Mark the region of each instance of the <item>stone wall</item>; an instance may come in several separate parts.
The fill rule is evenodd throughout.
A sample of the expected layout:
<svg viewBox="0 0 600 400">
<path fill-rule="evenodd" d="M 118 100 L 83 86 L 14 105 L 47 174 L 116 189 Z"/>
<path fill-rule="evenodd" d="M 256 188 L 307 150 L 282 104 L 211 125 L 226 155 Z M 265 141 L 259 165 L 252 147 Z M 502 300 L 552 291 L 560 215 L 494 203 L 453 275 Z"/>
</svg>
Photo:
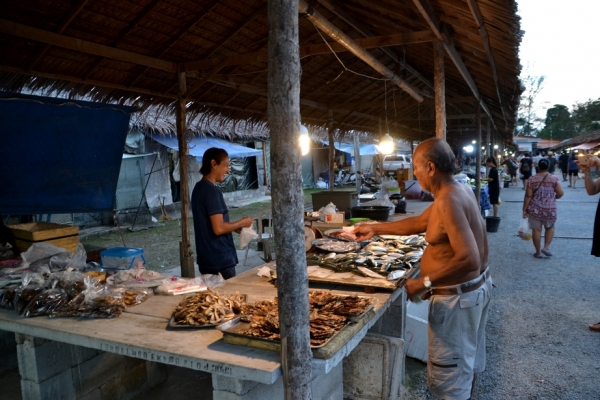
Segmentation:
<svg viewBox="0 0 600 400">
<path fill-rule="evenodd" d="M 24 399 L 39 400 L 63 399 L 68 400 L 103 400 L 116 399 L 127 400 L 165 381 L 167 377 L 166 365 L 73 345 L 17 334 L 16 336 L 18 360 L 21 377 L 21 386 Z"/>
</svg>

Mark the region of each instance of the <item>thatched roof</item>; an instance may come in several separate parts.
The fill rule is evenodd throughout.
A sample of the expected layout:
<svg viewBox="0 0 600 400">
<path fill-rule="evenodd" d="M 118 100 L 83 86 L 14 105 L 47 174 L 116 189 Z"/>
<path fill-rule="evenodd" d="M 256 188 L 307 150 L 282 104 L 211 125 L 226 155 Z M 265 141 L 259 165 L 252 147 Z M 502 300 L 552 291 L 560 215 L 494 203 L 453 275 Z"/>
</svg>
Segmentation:
<svg viewBox="0 0 600 400">
<path fill-rule="evenodd" d="M 592 145 L 594 144 L 596 145 L 589 148 L 597 147 L 600 143 L 600 130 L 596 130 L 591 132 L 565 140 L 556 145 L 550 148 L 553 150 L 559 150 L 571 148 L 584 144 L 588 144 Z"/>
<path fill-rule="evenodd" d="M 171 114 L 177 94 L 176 71 L 188 70 L 188 110 L 199 122 L 214 121 L 225 129 L 233 128 L 241 135 L 265 134 L 267 102 L 267 3 L 261 0 L 28 0 L 24 1 L 3 1 L 0 6 L 0 90 L 18 92 L 25 89 L 60 94 L 73 98 L 86 97 L 96 101 L 134 105 L 143 110 L 154 105 Z M 433 40 L 444 40 L 448 136 L 449 140 L 473 136 L 477 98 L 481 100 L 483 115 L 490 114 L 492 128 L 507 142 L 511 141 L 520 94 L 518 47 L 522 34 L 514 0 L 344 0 L 309 0 L 315 10 L 353 39 L 424 98 L 420 103 L 321 32 L 305 17 L 299 16 L 300 50 L 302 59 L 301 112 L 303 123 L 311 126 L 311 131 L 326 130 L 330 108 L 340 134 L 351 131 L 379 134 L 381 125 L 395 137 L 416 140 L 433 136 L 435 128 L 433 92 Z M 157 121 L 165 117 L 153 111 Z"/>
</svg>

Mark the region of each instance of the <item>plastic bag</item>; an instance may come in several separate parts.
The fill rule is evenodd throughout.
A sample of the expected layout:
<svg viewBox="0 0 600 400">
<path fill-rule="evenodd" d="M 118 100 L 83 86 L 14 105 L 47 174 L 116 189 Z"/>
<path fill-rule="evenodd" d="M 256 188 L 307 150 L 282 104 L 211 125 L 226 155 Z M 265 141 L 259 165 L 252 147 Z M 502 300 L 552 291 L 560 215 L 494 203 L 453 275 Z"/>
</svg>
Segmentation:
<svg viewBox="0 0 600 400">
<path fill-rule="evenodd" d="M 522 239 L 527 241 L 532 239 L 532 231 L 529 224 L 528 219 L 529 218 L 524 218 L 521 222 L 518 232 L 518 236 Z"/>
<path fill-rule="evenodd" d="M 49 315 L 55 310 L 65 306 L 69 301 L 67 292 L 59 288 L 53 288 L 51 289 L 47 289 L 36 295 L 24 309 L 22 315 L 25 317 L 31 317 Z"/>
<path fill-rule="evenodd" d="M 213 274 L 206 274 L 202 275 L 202 277 L 204 282 L 207 287 L 213 289 L 219 287 L 223 285 L 225 281 L 221 275 L 220 273 L 215 275 Z"/>
<path fill-rule="evenodd" d="M 142 303 L 146 301 L 149 297 L 153 296 L 154 293 L 152 289 L 117 288 L 113 288 L 111 293 L 119 293 L 125 305 L 125 306 L 129 307 L 137 305 Z"/>
<path fill-rule="evenodd" d="M 155 289 L 155 294 L 170 295 L 178 295 L 190 293 L 207 290 L 207 286 L 204 281 L 203 276 L 197 277 L 192 279 L 188 279 L 175 276 L 165 281 Z"/>
<path fill-rule="evenodd" d="M 240 235 L 239 242 L 240 240 L 240 249 L 242 249 L 246 247 L 252 239 L 257 238 L 258 236 L 257 232 L 252 228 L 242 228 Z"/>
</svg>

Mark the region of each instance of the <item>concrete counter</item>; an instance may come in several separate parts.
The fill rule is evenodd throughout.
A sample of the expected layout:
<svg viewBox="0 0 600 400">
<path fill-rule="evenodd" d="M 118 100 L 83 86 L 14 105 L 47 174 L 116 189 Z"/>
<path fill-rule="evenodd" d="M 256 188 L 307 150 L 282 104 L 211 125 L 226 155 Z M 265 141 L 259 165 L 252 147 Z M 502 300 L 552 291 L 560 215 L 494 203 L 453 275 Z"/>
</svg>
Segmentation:
<svg viewBox="0 0 600 400">
<path fill-rule="evenodd" d="M 234 398 L 245 399 L 256 398 L 246 396 L 243 387 L 252 386 L 256 395 L 263 392 L 256 384 L 267 390 L 268 386 L 282 386 L 280 356 L 277 352 L 236 345 L 226 344 L 222 339 L 222 333 L 215 329 L 179 330 L 165 330 L 172 312 L 184 296 L 162 296 L 156 295 L 139 305 L 130 308 L 120 316 L 113 319 L 37 318 L 21 318 L 13 311 L 0 310 L 0 329 L 33 338 L 39 338 L 61 343 L 93 349 L 157 363 L 166 364 L 212 373 L 215 398 Z M 394 302 L 402 301 L 404 291 L 400 289 L 393 292 L 367 294 L 379 300 L 375 306 L 375 315 L 358 331 L 328 360 L 313 359 L 313 377 L 317 379 L 333 372 L 335 376 L 341 376 L 341 362 L 360 342 L 370 329 Z M 266 278 L 256 276 L 256 268 L 225 282 L 217 291 L 230 294 L 237 292 L 247 295 L 250 303 L 262 300 L 270 300 L 276 296 L 276 288 L 267 282 Z M 340 294 L 361 293 L 347 288 L 322 285 L 321 290 L 331 290 Z M 26 360 L 20 357 L 20 370 L 22 363 L 41 363 L 36 359 Z M 222 392 L 233 392 L 237 397 L 218 396 Z M 315 382 L 313 386 L 323 386 L 322 382 Z"/>
</svg>

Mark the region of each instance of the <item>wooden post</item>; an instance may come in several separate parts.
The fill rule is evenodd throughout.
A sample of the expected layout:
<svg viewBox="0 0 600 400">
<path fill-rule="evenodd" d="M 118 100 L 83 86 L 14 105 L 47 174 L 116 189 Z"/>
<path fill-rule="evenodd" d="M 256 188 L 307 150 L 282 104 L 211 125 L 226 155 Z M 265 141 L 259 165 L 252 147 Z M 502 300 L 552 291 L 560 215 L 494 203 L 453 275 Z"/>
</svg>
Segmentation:
<svg viewBox="0 0 600 400">
<path fill-rule="evenodd" d="M 300 124 L 300 74 L 298 12 L 296 0 L 268 0 L 268 23 L 269 31 L 268 50 L 269 54 L 268 73 L 268 119 L 272 149 L 271 154 L 271 172 L 273 223 L 277 265 L 279 317 L 282 349 L 281 356 L 285 400 L 311 400 L 312 355 L 310 345 L 308 289 L 308 281 L 304 243 L 302 170 L 301 153 L 298 143 Z"/>
<path fill-rule="evenodd" d="M 444 49 L 443 42 L 439 41 L 435 41 L 433 44 L 434 52 L 434 80 L 435 102 L 436 126 L 436 137 L 446 140 L 446 116 L 445 93 L 445 81 L 444 58 Z"/>
<path fill-rule="evenodd" d="M 477 204 L 480 205 L 481 191 L 481 179 L 480 175 L 481 159 L 481 111 L 480 104 L 478 101 L 476 104 L 476 114 L 477 132 L 477 136 L 475 148 L 476 154 L 476 172 L 475 176 L 476 184 L 476 196 Z"/>
<path fill-rule="evenodd" d="M 330 108 L 328 112 L 329 116 L 328 126 L 329 146 L 329 190 L 333 192 L 334 186 L 334 179 L 335 181 L 334 172 L 334 168 L 333 166 L 335 154 L 334 139 L 334 127 L 333 110 Z"/>
<path fill-rule="evenodd" d="M 362 174 L 360 155 L 360 145 L 358 133 L 355 132 L 354 137 L 354 143 L 355 165 L 355 177 L 356 189 L 359 193 L 360 195 L 361 183 L 361 178 L 357 171 L 361 171 Z"/>
<path fill-rule="evenodd" d="M 180 260 L 182 277 L 195 277 L 193 253 L 190 242 L 189 221 L 190 197 L 188 179 L 188 149 L 186 137 L 186 72 L 181 72 L 177 74 L 178 82 L 178 97 L 176 105 L 176 123 L 179 153 L 180 179 L 181 216 L 182 238 L 180 242 Z"/>
<path fill-rule="evenodd" d="M 486 153 L 488 157 L 490 156 L 494 157 L 494 155 L 492 151 L 493 145 L 492 147 L 491 132 L 491 124 L 490 122 L 491 118 L 487 117 L 486 126 L 486 135 L 487 139 L 486 143 L 486 149 L 487 149 Z"/>
</svg>

